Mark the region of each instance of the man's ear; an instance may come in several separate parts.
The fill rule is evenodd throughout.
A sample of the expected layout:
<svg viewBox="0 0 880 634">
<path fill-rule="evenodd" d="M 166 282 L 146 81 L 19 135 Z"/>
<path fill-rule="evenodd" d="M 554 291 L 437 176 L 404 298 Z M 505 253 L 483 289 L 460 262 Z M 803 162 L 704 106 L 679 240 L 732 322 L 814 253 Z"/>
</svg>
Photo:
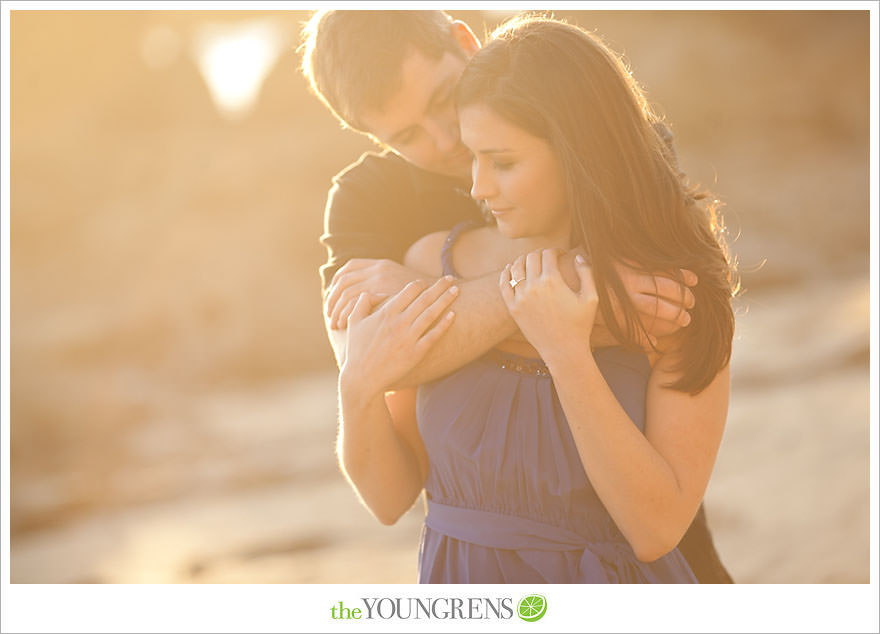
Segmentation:
<svg viewBox="0 0 880 634">
<path fill-rule="evenodd" d="M 459 20 L 454 20 L 450 26 L 451 34 L 469 59 L 473 55 L 481 48 L 480 40 L 476 37 L 467 24 Z"/>
</svg>

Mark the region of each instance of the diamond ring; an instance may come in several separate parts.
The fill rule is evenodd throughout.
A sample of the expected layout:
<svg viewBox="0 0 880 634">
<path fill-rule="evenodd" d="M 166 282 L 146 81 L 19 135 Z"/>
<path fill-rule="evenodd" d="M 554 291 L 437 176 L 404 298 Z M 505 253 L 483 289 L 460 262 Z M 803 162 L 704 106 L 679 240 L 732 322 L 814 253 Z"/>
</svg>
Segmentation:
<svg viewBox="0 0 880 634">
<path fill-rule="evenodd" d="M 518 279 L 511 279 L 509 282 L 509 286 L 510 284 L 511 288 L 515 289 L 518 284 L 525 280 L 525 278 L 522 278 Z"/>
</svg>

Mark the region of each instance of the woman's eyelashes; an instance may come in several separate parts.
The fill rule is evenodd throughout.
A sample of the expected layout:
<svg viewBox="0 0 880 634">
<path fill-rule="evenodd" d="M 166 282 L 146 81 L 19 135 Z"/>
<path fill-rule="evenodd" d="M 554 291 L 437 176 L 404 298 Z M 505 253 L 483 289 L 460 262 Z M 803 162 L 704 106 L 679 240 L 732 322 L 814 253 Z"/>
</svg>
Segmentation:
<svg viewBox="0 0 880 634">
<path fill-rule="evenodd" d="M 490 159 L 489 164 L 493 168 L 500 171 L 511 169 L 516 163 L 514 160 L 506 159 L 499 159 Z M 470 155 L 473 167 L 477 168 L 482 164 L 481 161 L 486 161 L 487 159 L 482 159 L 472 152 L 470 152 Z"/>
</svg>

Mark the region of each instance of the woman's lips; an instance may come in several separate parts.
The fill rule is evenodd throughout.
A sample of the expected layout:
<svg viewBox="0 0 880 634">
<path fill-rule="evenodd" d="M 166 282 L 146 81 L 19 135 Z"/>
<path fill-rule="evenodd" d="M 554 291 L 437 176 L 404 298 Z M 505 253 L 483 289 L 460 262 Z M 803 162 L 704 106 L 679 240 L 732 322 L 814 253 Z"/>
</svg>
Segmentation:
<svg viewBox="0 0 880 634">
<path fill-rule="evenodd" d="M 499 209 L 495 209 L 490 207 L 490 210 L 493 215 L 497 217 L 505 214 L 512 210 L 512 208 Z"/>
</svg>

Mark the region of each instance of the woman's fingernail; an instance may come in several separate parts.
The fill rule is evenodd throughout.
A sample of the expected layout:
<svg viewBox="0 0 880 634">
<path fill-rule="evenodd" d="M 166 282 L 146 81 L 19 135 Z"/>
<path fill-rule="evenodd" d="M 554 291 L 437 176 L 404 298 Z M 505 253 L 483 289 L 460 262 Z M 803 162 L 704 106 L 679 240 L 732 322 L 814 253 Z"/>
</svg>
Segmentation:
<svg viewBox="0 0 880 634">
<path fill-rule="evenodd" d="M 445 275 L 443 279 L 447 281 L 451 281 L 454 279 L 452 275 Z"/>
<path fill-rule="evenodd" d="M 577 264 L 580 265 L 584 265 L 587 263 L 582 255 L 578 254 L 575 258 Z"/>
<path fill-rule="evenodd" d="M 448 291 L 449 292 L 454 295 L 459 293 L 459 287 L 455 286 L 453 286 L 449 288 Z"/>
</svg>

